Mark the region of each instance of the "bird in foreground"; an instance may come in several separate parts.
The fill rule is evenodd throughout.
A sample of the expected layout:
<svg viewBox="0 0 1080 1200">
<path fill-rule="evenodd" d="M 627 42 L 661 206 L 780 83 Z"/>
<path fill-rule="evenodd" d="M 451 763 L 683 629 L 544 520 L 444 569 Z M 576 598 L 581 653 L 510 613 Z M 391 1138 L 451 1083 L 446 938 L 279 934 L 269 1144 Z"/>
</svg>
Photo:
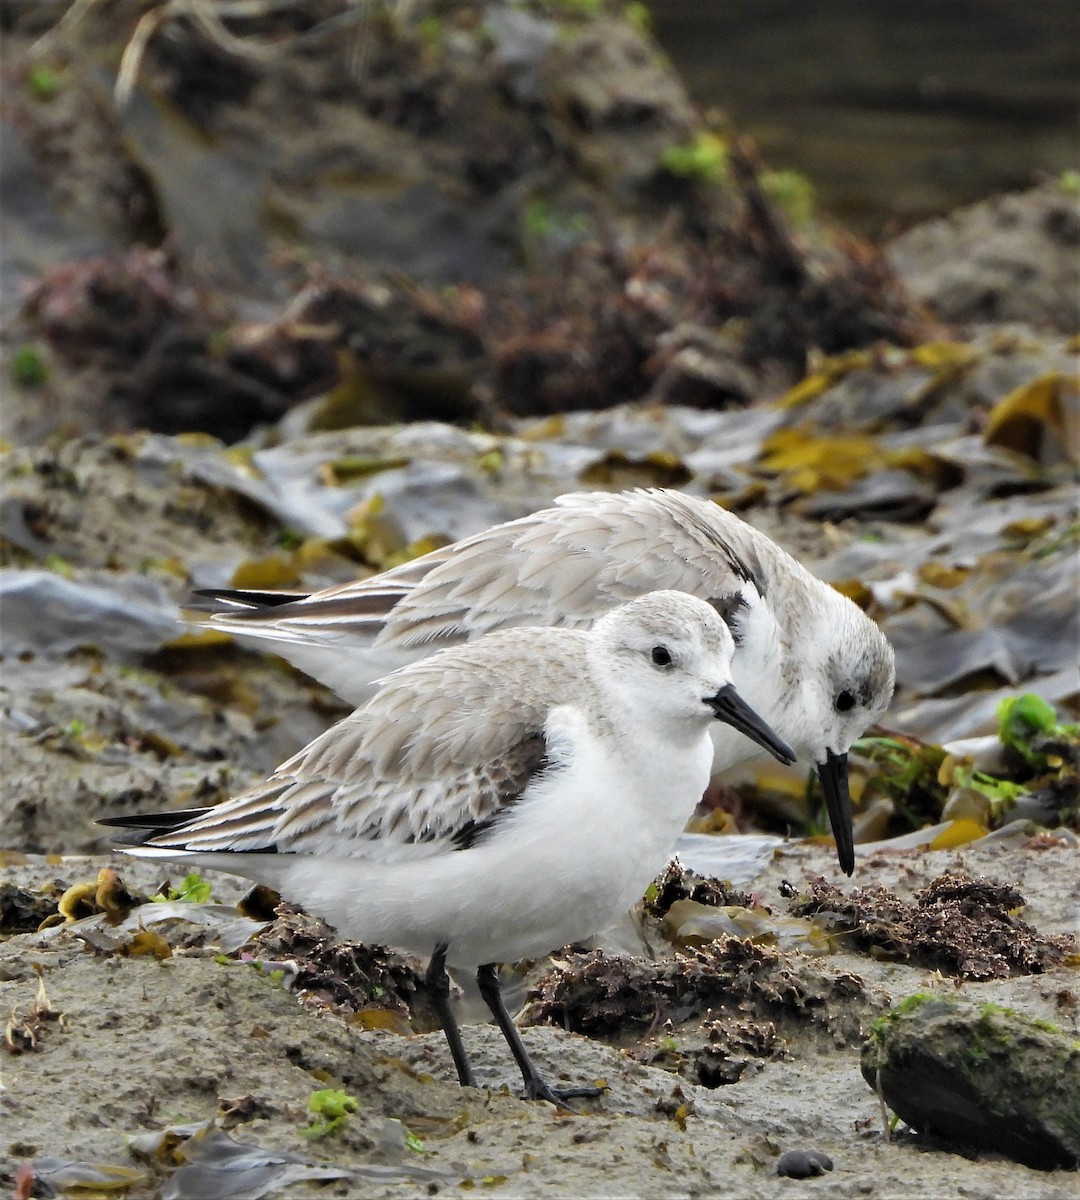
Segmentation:
<svg viewBox="0 0 1080 1200">
<path fill-rule="evenodd" d="M 600 932 L 635 903 L 664 865 L 708 782 L 713 752 L 708 730 L 718 719 L 785 762 L 794 760 L 791 750 L 740 697 L 731 682 L 732 634 L 711 606 L 686 594 L 661 591 L 632 600 L 603 616 L 588 630 L 537 628 L 497 631 L 466 645 L 444 649 L 389 676 L 369 702 L 319 737 L 260 784 L 215 808 L 104 820 L 137 831 L 128 854 L 176 859 L 257 879 L 325 919 L 348 938 L 398 947 L 431 958 L 427 977 L 462 1085 L 476 1085 L 450 1006 L 446 965 L 475 970 L 478 985 L 522 1072 L 527 1096 L 561 1102 L 570 1094 L 597 1094 L 594 1088 L 559 1094 L 539 1076 L 502 1001 L 496 964 L 542 954 Z"/>
<path fill-rule="evenodd" d="M 497 628 L 532 625 L 586 627 L 613 606 L 654 589 L 672 589 L 705 599 L 725 618 L 736 640 L 732 677 L 740 693 L 799 754 L 814 764 L 821 781 L 841 867 L 850 876 L 855 865 L 846 754 L 856 738 L 885 714 L 894 686 L 894 653 L 880 630 L 855 604 L 809 572 L 767 536 L 710 501 L 666 489 L 636 489 L 631 491 L 574 493 L 558 497 L 554 505 L 434 551 L 380 575 L 310 594 L 215 590 L 199 592 L 229 606 L 204 618 L 207 625 L 240 637 L 269 640 L 274 651 L 354 704 L 364 702 L 382 675 L 441 647 L 465 642 Z M 755 755 L 748 743 L 727 728 L 714 728 L 714 775 Z"/>
</svg>

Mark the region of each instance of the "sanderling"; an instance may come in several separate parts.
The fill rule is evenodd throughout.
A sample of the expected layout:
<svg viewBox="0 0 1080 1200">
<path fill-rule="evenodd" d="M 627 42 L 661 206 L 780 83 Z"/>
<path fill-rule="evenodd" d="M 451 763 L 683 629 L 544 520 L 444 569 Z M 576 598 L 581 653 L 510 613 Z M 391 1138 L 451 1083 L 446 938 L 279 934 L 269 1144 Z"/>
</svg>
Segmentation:
<svg viewBox="0 0 1080 1200">
<path fill-rule="evenodd" d="M 182 859 L 260 880 L 334 925 L 345 936 L 431 956 L 428 978 L 462 1085 L 475 1083 L 450 1007 L 445 965 L 475 969 L 479 989 L 513 1052 L 530 1098 L 562 1099 L 539 1076 L 501 999 L 496 964 L 538 955 L 597 933 L 636 902 L 663 866 L 708 781 L 713 754 L 708 729 L 718 718 L 787 762 L 792 752 L 739 696 L 731 681 L 732 635 L 712 607 L 684 593 L 656 592 L 611 610 L 586 631 L 540 628 L 497 631 L 464 646 L 447 648 L 390 676 L 369 702 L 312 742 L 264 782 L 215 808 L 110 819 L 102 823 L 137 829 L 133 855 Z"/>
<path fill-rule="evenodd" d="M 275 651 L 355 704 L 363 701 L 380 675 L 441 646 L 459 643 L 496 628 L 529 625 L 582 627 L 616 604 L 656 588 L 676 589 L 709 601 L 727 620 L 737 641 L 732 674 L 742 696 L 819 772 L 841 867 L 851 875 L 854 859 L 846 754 L 854 740 L 885 713 L 894 687 L 893 652 L 879 629 L 856 605 L 814 576 L 766 536 L 710 501 L 661 488 L 615 493 L 575 493 L 562 496 L 550 507 L 435 551 L 378 576 L 304 596 L 236 591 L 202 592 L 233 607 L 205 618 L 210 626 L 236 635 L 272 640 Z M 753 756 L 748 744 L 725 729 L 714 729 L 714 774 Z"/>
</svg>

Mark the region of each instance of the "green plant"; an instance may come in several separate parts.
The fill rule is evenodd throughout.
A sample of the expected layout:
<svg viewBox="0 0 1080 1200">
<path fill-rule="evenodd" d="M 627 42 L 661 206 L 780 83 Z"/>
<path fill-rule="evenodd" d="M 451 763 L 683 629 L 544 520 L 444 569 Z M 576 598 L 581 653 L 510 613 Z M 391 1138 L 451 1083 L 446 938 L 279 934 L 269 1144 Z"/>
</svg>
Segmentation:
<svg viewBox="0 0 1080 1200">
<path fill-rule="evenodd" d="M 54 98 L 60 87 L 60 82 L 58 74 L 48 66 L 38 64 L 30 67 L 27 73 L 27 87 L 34 98 L 43 101 L 48 101 Z"/>
<path fill-rule="evenodd" d="M 726 140 L 708 131 L 700 131 L 690 141 L 669 147 L 661 156 L 661 166 L 671 174 L 703 183 L 712 184 L 719 182 L 726 174 L 728 149 Z"/>
<path fill-rule="evenodd" d="M 168 886 L 163 893 L 159 893 L 150 898 L 154 902 L 185 901 L 196 903 L 205 903 L 210 900 L 212 892 L 212 883 L 202 880 L 197 872 L 191 872 L 183 879 L 178 887 Z"/>
<path fill-rule="evenodd" d="M 46 382 L 49 376 L 48 369 L 38 349 L 30 344 L 24 344 L 16 348 L 11 357 L 9 369 L 13 382 L 22 387 L 36 387 Z"/>
<path fill-rule="evenodd" d="M 601 12 L 603 5 L 603 0 L 555 0 L 555 8 L 559 11 L 568 15 L 583 17 L 595 17 Z"/>
<path fill-rule="evenodd" d="M 1055 740 L 1074 739 L 1080 736 L 1080 725 L 1059 723 L 1053 706 L 1035 693 L 1027 693 L 1017 697 L 1005 698 L 998 707 L 999 737 L 1003 744 L 1016 752 L 1035 770 L 1040 771 L 1048 767 L 1048 756 L 1044 743 Z"/>
<path fill-rule="evenodd" d="M 534 197 L 526 205 L 523 217 L 524 232 L 527 237 L 540 240 L 557 237 L 576 238 L 588 233 L 590 225 L 588 217 L 582 213 L 566 213 L 558 211 L 546 197 Z"/>
<path fill-rule="evenodd" d="M 311 1123 L 301 1131 L 302 1136 L 310 1140 L 320 1140 L 340 1128 L 350 1113 L 358 1112 L 359 1104 L 355 1097 L 341 1090 L 335 1089 L 321 1089 L 312 1093 L 308 1101 L 308 1109 L 313 1115 Z"/>
<path fill-rule="evenodd" d="M 436 47 L 442 42 L 445 30 L 443 20 L 435 14 L 429 14 L 421 19 L 417 25 L 417 31 L 424 42 L 431 47 Z"/>
<path fill-rule="evenodd" d="M 72 578 L 74 574 L 74 569 L 71 564 L 61 556 L 54 553 L 46 554 L 42 564 L 49 570 L 62 575 L 67 578 Z"/>
<path fill-rule="evenodd" d="M 642 3 L 638 0 L 632 0 L 626 6 L 623 13 L 624 19 L 636 32 L 643 36 L 649 35 L 652 30 L 652 16 L 646 4 Z"/>
<path fill-rule="evenodd" d="M 878 793 L 890 797 L 898 813 L 911 828 L 918 828 L 928 818 L 938 820 L 948 789 L 937 778 L 946 754 L 942 747 L 899 736 L 866 736 L 853 743 L 854 752 L 870 760 L 876 768 L 869 785 Z"/>
<path fill-rule="evenodd" d="M 781 208 L 794 225 L 807 225 L 814 213 L 815 195 L 813 185 L 807 177 L 794 169 L 762 171 L 759 176 L 759 182 L 763 192 Z"/>
<path fill-rule="evenodd" d="M 1027 793 L 1028 787 L 998 778 L 970 767 L 958 766 L 953 770 L 951 783 L 955 786 L 967 788 L 980 794 L 990 801 L 991 812 L 995 820 L 1000 819 L 1003 812 L 1011 809 L 1019 798 Z"/>
<path fill-rule="evenodd" d="M 1060 189 L 1067 195 L 1075 197 L 1080 195 L 1080 170 L 1072 169 L 1067 169 L 1062 171 L 1058 181 Z"/>
</svg>

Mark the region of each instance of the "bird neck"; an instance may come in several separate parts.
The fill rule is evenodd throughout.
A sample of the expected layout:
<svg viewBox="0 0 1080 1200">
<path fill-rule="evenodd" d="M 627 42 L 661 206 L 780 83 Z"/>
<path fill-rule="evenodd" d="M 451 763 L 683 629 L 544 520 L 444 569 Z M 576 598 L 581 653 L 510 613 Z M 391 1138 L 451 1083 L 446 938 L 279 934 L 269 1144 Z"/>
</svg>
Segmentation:
<svg viewBox="0 0 1080 1200">
<path fill-rule="evenodd" d="M 739 614 L 739 644 L 732 663 L 733 682 L 741 697 L 760 713 L 768 714 L 775 730 L 783 736 L 781 726 L 775 718 L 786 712 L 797 700 L 798 681 L 787 636 L 778 623 L 767 601 L 762 599 Z"/>
</svg>

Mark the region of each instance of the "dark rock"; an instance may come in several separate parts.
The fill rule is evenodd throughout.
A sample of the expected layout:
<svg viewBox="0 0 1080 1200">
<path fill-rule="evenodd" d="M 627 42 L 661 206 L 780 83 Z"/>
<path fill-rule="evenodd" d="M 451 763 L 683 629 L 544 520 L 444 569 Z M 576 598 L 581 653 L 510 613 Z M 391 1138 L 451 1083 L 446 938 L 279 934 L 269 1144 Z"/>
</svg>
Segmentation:
<svg viewBox="0 0 1080 1200">
<path fill-rule="evenodd" d="M 105 94 L 99 66 L 133 36 L 143 6 L 128 0 L 106 19 L 88 10 L 72 45 L 65 27 L 53 30 L 53 51 L 70 59 L 60 96 L 18 109 L 19 144 L 1 167 L 19 177 L 15 209 L 29 215 L 8 258 L 22 274 L 45 270 L 15 333 L 54 356 L 47 386 L 21 389 L 17 428 L 39 437 L 67 421 L 79 428 L 202 430 L 231 441 L 315 395 L 328 397 L 322 427 L 423 418 L 496 424 L 508 416 L 587 409 L 644 396 L 711 407 L 746 404 L 769 384 L 799 375 L 813 349 L 831 353 L 879 340 L 912 342 L 919 320 L 881 253 L 817 226 L 790 237 L 788 219 L 759 183 L 763 168 L 746 148 L 730 147 L 731 173 L 710 180 L 664 168 L 666 152 L 706 135 L 681 83 L 634 22 L 599 9 L 538 17 L 507 6 L 436 8 L 428 15 L 355 11 L 364 47 L 363 66 L 317 0 L 229 21 L 235 45 L 224 48 L 199 25 L 169 13 L 152 31 L 120 105 Z M 405 285 L 382 309 L 328 287 L 343 317 L 319 328 L 298 321 L 319 279 L 382 280 Z M 19 33 L 9 54 L 17 74 L 30 59 L 30 41 Z M 66 250 L 59 262 L 47 244 L 55 235 Z M 72 234 L 93 233 L 86 248 Z"/>
<path fill-rule="evenodd" d="M 833 1163 L 830 1157 L 819 1150 L 788 1150 L 780 1156 L 776 1165 L 776 1171 L 779 1176 L 800 1179 L 818 1177 L 833 1169 Z"/>
<path fill-rule="evenodd" d="M 871 1087 L 879 1088 L 884 1100 L 911 1128 L 954 1144 L 1002 1153 L 1033 1168 L 1044 1170 L 1080 1167 L 1080 1042 L 1045 1022 L 1033 1020 L 1009 1009 L 925 994 L 908 997 L 876 1023 L 862 1050 L 861 1072 Z"/>
</svg>

